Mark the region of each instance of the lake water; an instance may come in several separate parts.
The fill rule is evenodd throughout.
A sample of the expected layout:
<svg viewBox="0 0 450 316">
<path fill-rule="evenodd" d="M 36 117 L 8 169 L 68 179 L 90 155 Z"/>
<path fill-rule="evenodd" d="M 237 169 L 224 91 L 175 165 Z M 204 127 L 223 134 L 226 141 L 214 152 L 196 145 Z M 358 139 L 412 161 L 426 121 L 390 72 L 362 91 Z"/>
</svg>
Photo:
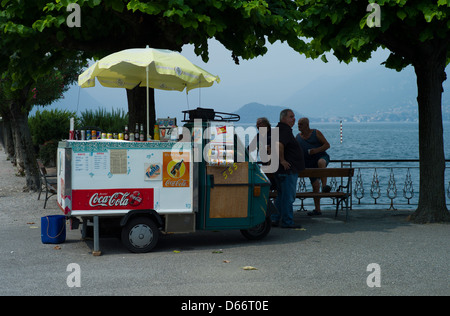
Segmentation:
<svg viewBox="0 0 450 316">
<path fill-rule="evenodd" d="M 332 160 L 390 160 L 419 159 L 418 123 L 406 122 L 380 122 L 368 123 L 342 122 L 342 142 L 341 144 L 340 123 L 310 123 L 310 127 L 318 129 L 322 132 L 330 144 L 329 154 Z M 357 198 L 362 196 L 360 203 L 368 205 L 381 205 L 385 208 L 390 206 L 392 200 L 395 207 L 408 208 L 408 197 L 410 204 L 417 204 L 419 187 L 419 163 L 401 162 L 384 163 L 374 162 L 353 162 L 351 166 L 355 168 L 355 176 L 353 180 L 353 190 L 357 187 L 357 192 L 353 191 L 353 203 L 355 207 L 358 202 Z M 450 159 L 450 122 L 444 122 L 444 151 L 446 159 Z M 450 162 L 446 162 L 447 168 L 445 174 L 445 188 L 447 192 L 447 204 L 450 204 Z M 294 135 L 298 135 L 297 121 L 293 129 Z M 340 167 L 341 163 L 332 163 L 329 167 Z M 248 135 L 245 143 L 252 139 L 254 135 Z M 234 125 L 249 128 L 249 124 L 238 125 Z M 310 184 L 307 180 L 306 187 L 310 191 Z M 271 125 L 276 127 L 276 122 Z"/>
<path fill-rule="evenodd" d="M 342 122 L 342 144 L 340 141 L 340 123 L 310 123 L 310 127 L 321 131 L 329 142 L 331 146 L 328 152 L 332 160 L 363 159 L 419 159 L 418 123 L 400 122 L 366 123 Z M 450 159 L 450 122 L 444 122 L 444 150 L 446 159 Z M 242 124 L 236 123 L 235 126 L 241 126 L 247 129 L 251 124 Z M 293 130 L 294 136 L 298 134 L 297 124 L 295 124 Z M 255 137 L 252 133 L 248 138 Z M 273 128 L 278 123 L 272 123 Z"/>
</svg>

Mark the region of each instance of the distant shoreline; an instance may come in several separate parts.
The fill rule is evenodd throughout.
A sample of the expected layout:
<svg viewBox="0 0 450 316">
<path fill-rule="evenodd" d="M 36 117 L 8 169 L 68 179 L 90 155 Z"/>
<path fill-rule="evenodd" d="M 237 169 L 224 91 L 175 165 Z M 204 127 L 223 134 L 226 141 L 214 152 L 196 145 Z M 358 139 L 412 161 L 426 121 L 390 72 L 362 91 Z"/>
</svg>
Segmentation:
<svg viewBox="0 0 450 316">
<path fill-rule="evenodd" d="M 348 121 L 342 120 L 343 124 L 396 124 L 417 124 L 420 122 L 416 121 Z M 339 120 L 335 121 L 317 121 L 311 120 L 310 119 L 311 123 L 318 124 L 339 124 L 340 122 Z M 255 115 L 255 122 L 242 122 L 244 121 L 235 122 L 234 125 L 255 125 L 257 117 Z M 272 127 L 277 126 L 275 125 L 279 122 L 272 122 L 271 120 Z M 443 121 L 443 124 L 450 124 L 450 121 Z M 295 120 L 298 120 L 297 116 Z"/>
</svg>

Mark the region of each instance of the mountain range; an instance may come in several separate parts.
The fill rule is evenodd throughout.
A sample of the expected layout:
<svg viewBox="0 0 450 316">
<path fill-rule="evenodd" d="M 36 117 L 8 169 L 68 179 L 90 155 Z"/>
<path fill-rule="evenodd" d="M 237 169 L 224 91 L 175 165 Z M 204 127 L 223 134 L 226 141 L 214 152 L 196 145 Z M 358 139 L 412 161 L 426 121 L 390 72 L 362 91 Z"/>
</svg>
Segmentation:
<svg viewBox="0 0 450 316">
<path fill-rule="evenodd" d="M 307 115 L 294 109 L 294 113 L 297 120 L 302 117 L 308 117 L 311 122 L 337 122 L 341 121 L 350 122 L 418 122 L 418 112 L 417 105 L 408 105 L 404 106 L 395 107 L 382 111 L 380 110 L 372 113 L 366 114 L 340 115 L 334 115 L 318 117 Z M 266 105 L 254 102 L 245 105 L 235 112 L 234 113 L 240 115 L 240 123 L 247 124 L 255 124 L 257 117 L 267 117 L 271 123 L 275 123 L 279 121 L 279 113 L 287 107 L 271 105 Z M 443 106 L 443 121 L 450 121 L 450 105 Z"/>
<path fill-rule="evenodd" d="M 381 121 L 418 121 L 417 88 L 416 77 L 411 67 L 399 72 L 379 67 L 368 73 L 347 74 L 337 77 L 329 76 L 318 78 L 281 102 L 282 105 L 266 105 L 258 103 L 250 103 L 243 106 L 234 113 L 241 115 L 241 123 L 256 123 L 255 112 L 260 117 L 265 116 L 272 122 L 278 122 L 280 111 L 286 108 L 292 108 L 297 118 L 305 116 L 314 122 L 323 122 L 350 121 L 358 122 Z M 442 98 L 443 121 L 450 121 L 450 81 L 444 81 L 444 92 Z"/>
</svg>

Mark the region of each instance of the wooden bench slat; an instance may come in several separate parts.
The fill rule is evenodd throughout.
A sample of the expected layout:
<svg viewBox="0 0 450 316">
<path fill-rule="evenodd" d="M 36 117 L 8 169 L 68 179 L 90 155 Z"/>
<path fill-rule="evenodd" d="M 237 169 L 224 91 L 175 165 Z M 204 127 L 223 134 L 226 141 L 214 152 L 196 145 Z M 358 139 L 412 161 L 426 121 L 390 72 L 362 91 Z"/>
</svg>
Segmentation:
<svg viewBox="0 0 450 316">
<path fill-rule="evenodd" d="M 353 177 L 354 172 L 354 168 L 308 168 L 299 172 L 299 177 L 319 177 L 317 178 L 324 177 Z"/>
<path fill-rule="evenodd" d="M 300 177 L 319 177 L 317 178 L 324 177 L 353 177 L 354 173 L 354 168 L 306 168 L 298 173 L 299 178 Z M 273 179 L 274 175 L 274 174 L 270 173 L 272 174 L 265 174 L 267 175 L 269 179 Z"/>
<path fill-rule="evenodd" d="M 326 193 L 318 192 L 320 193 L 308 192 L 297 192 L 296 195 L 297 198 L 312 198 L 316 197 L 325 198 L 334 198 L 343 197 L 347 195 L 347 193 L 343 192 L 332 192 Z"/>
<path fill-rule="evenodd" d="M 296 194 L 296 198 L 312 198 L 316 197 L 325 198 L 338 198 L 343 197 L 347 195 L 351 195 L 344 192 L 332 192 L 326 193 L 318 192 L 320 193 L 308 192 L 297 192 Z M 269 193 L 269 198 L 276 198 L 277 196 L 277 192 L 273 191 Z"/>
</svg>

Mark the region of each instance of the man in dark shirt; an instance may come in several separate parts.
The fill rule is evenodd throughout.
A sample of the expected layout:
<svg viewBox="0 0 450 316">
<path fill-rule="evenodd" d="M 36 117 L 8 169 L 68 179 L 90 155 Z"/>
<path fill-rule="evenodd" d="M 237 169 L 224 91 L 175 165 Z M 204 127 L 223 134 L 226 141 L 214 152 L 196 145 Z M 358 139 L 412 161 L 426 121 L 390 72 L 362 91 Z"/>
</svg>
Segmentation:
<svg viewBox="0 0 450 316">
<path fill-rule="evenodd" d="M 275 174 L 275 181 L 278 194 L 275 203 L 278 213 L 272 215 L 272 224 L 277 227 L 281 219 L 280 227 L 284 228 L 299 228 L 302 226 L 294 224 L 293 217 L 293 203 L 295 199 L 298 175 L 298 172 L 305 169 L 304 158 L 303 151 L 293 135 L 292 128 L 295 123 L 295 116 L 292 110 L 286 109 L 280 112 L 280 121 L 277 126 L 279 134 L 279 139 L 277 143 L 277 147 L 279 160 L 279 165 L 278 170 Z"/>
</svg>

